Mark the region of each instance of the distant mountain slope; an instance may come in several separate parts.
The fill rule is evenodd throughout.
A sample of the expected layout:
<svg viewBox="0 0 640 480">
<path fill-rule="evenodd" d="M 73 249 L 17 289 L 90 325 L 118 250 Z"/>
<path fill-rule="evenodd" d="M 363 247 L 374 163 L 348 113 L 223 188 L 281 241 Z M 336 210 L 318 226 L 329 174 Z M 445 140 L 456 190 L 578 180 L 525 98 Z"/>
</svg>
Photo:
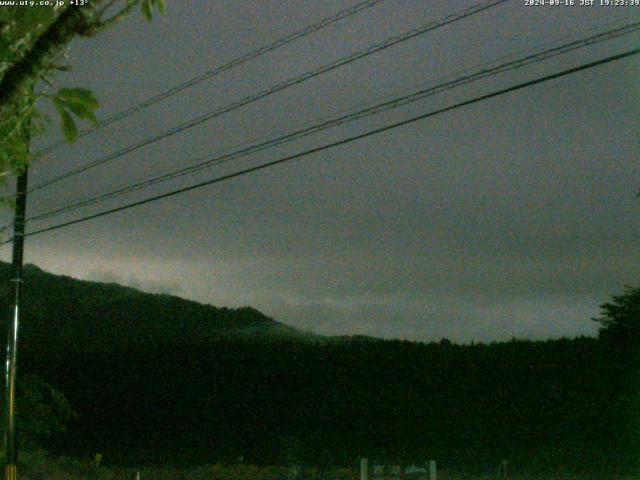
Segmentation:
<svg viewBox="0 0 640 480">
<path fill-rule="evenodd" d="M 96 452 L 104 453 L 105 461 L 139 467 L 149 464 L 196 464 L 244 461 L 260 464 L 299 462 L 314 465 L 354 465 L 362 455 L 379 464 L 419 463 L 436 458 L 441 466 L 493 473 L 503 458 L 518 472 L 525 467 L 553 473 L 563 468 L 586 469 L 608 479 L 613 468 L 640 471 L 640 435 L 637 426 L 637 366 L 593 338 L 564 339 L 540 342 L 522 341 L 460 346 L 445 340 L 429 344 L 364 337 L 317 337 L 289 328 L 251 308 L 228 309 L 209 306 L 171 296 L 150 294 L 113 284 L 101 284 L 48 274 L 33 266 L 26 267 L 25 315 L 20 327 L 19 379 L 33 373 L 63 392 L 77 414 L 65 436 L 45 446 L 65 455 L 76 454 L 92 458 Z M 0 263 L 0 284 L 5 291 L 10 267 Z M 7 299 L 0 290 L 0 301 L 6 306 Z"/>
<path fill-rule="evenodd" d="M 152 294 L 111 283 L 102 283 L 79 280 L 70 277 L 50 274 L 30 264 L 24 268 L 25 280 L 24 320 L 21 325 L 21 340 L 26 343 L 41 342 L 83 350 L 106 349 L 112 351 L 115 347 L 157 344 L 187 340 L 198 343 L 230 337 L 308 338 L 312 336 L 280 323 L 250 307 L 236 308 L 219 308 L 165 294 Z M 7 280 L 10 274 L 10 265 L 0 262 L 0 305 L 6 305 Z"/>
</svg>

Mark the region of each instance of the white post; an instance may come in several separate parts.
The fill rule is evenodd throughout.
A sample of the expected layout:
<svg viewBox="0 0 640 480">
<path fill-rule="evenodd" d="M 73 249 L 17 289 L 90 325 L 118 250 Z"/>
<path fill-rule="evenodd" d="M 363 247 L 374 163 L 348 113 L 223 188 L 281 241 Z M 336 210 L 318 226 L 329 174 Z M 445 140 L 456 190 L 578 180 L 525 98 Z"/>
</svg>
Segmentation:
<svg viewBox="0 0 640 480">
<path fill-rule="evenodd" d="M 429 480 L 437 480 L 436 460 L 430 460 L 429 463 Z"/>
<path fill-rule="evenodd" d="M 140 472 L 138 471 L 136 471 L 135 478 L 135 480 L 140 480 Z"/>
<path fill-rule="evenodd" d="M 504 479 L 507 479 L 507 468 L 508 462 L 507 460 L 503 460 L 501 463 L 502 467 L 502 475 Z"/>
<path fill-rule="evenodd" d="M 365 457 L 361 459 L 360 480 L 368 480 L 368 461 Z"/>
</svg>

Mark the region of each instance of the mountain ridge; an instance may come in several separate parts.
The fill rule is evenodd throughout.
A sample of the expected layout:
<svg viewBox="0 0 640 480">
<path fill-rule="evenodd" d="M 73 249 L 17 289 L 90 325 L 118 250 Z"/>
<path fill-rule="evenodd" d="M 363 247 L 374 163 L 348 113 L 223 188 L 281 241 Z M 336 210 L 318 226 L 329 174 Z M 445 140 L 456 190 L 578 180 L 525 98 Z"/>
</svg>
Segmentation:
<svg viewBox="0 0 640 480">
<path fill-rule="evenodd" d="M 577 469 L 598 463 L 604 472 L 618 465 L 636 466 L 640 438 L 626 426 L 638 415 L 631 400 L 638 397 L 631 362 L 597 338 L 586 338 L 459 345 L 446 341 L 423 343 L 358 336 L 328 337 L 305 335 L 250 308 L 219 308 L 169 295 L 145 293 L 137 289 L 48 274 L 37 267 L 26 266 L 24 318 L 20 328 L 19 382 L 26 374 L 38 375 L 63 393 L 77 414 L 64 437 L 48 443 L 57 453 L 91 456 L 101 451 L 110 462 L 126 465 L 231 463 L 242 457 L 257 464 L 301 462 L 316 465 L 348 465 L 363 455 L 377 462 L 414 462 L 435 457 L 441 464 L 485 469 L 506 458 L 514 465 L 552 470 L 559 465 Z M 0 263 L 1 288 L 8 288 L 9 265 Z M 7 295 L 0 297 L 0 304 L 7 308 Z"/>
<path fill-rule="evenodd" d="M 212 341 L 223 337 L 250 337 L 304 339 L 316 338 L 314 334 L 302 331 L 281 323 L 250 306 L 235 308 L 219 307 L 163 293 L 149 293 L 134 287 L 125 286 L 112 282 L 98 282 L 49 273 L 35 265 L 27 264 L 24 268 L 25 283 L 22 330 L 22 336 L 27 342 L 46 333 L 55 337 L 57 331 L 63 336 L 78 338 L 76 344 L 85 341 L 87 346 L 97 347 L 100 339 L 118 338 L 126 343 L 153 342 L 158 343 L 188 340 Z M 9 280 L 11 265 L 0 261 L 0 278 Z M 7 280 L 0 287 L 1 302 L 6 302 Z M 57 328 L 53 331 L 47 327 L 53 324 Z"/>
</svg>

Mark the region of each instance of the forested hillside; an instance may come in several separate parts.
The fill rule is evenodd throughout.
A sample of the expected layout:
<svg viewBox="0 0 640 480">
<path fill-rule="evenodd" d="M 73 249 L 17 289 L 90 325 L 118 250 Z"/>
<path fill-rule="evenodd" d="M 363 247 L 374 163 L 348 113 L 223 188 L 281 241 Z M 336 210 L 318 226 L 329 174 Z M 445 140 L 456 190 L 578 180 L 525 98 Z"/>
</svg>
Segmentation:
<svg viewBox="0 0 640 480">
<path fill-rule="evenodd" d="M 482 469 L 508 458 L 513 465 L 542 470 L 558 467 L 598 469 L 631 468 L 639 465 L 638 371 L 631 354 L 633 342 L 621 343 L 617 335 L 538 342 L 527 341 L 459 346 L 447 341 L 430 344 L 360 338 L 325 338 L 302 333 L 278 323 L 252 309 L 220 309 L 163 295 L 153 295 L 116 285 L 97 284 L 51 275 L 29 266 L 24 320 L 21 327 L 20 374 L 37 374 L 62 391 L 77 414 L 66 433 L 48 441 L 47 447 L 61 452 L 88 455 L 101 451 L 107 461 L 135 465 L 169 462 L 187 464 L 245 461 L 267 464 L 295 462 L 324 465 L 352 465 L 360 455 L 384 462 L 419 462 L 435 457 L 443 465 Z M 8 268 L 3 264 L 1 273 L 6 279 Z"/>
</svg>

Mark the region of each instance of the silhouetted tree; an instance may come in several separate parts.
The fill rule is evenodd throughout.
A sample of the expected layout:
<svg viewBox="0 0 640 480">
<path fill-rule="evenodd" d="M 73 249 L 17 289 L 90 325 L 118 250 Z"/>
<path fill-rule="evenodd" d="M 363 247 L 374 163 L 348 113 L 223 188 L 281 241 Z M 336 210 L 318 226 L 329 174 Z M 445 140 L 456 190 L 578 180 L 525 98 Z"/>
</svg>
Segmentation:
<svg viewBox="0 0 640 480">
<path fill-rule="evenodd" d="M 640 288 L 635 288 L 626 286 L 624 294 L 617 296 L 612 296 L 612 301 L 601 305 L 601 317 L 593 319 L 602 325 L 599 334 L 601 340 L 607 344 L 624 353 L 628 353 L 637 352 L 640 347 Z"/>
</svg>

